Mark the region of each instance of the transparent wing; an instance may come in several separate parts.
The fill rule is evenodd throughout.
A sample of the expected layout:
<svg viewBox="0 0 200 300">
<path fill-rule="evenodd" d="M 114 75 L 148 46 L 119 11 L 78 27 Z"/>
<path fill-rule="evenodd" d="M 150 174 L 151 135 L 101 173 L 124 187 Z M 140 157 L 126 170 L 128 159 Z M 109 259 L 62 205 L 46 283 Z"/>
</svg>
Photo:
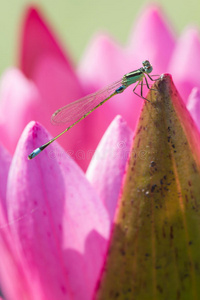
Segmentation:
<svg viewBox="0 0 200 300">
<path fill-rule="evenodd" d="M 98 104 L 110 96 L 118 88 L 122 85 L 122 79 L 118 81 L 92 94 L 90 94 L 82 98 L 63 107 L 59 109 L 53 114 L 51 118 L 51 122 L 56 125 L 57 124 L 58 125 L 63 123 L 67 123 L 69 127 L 72 124 L 77 121 L 87 113 L 97 106 Z"/>
</svg>

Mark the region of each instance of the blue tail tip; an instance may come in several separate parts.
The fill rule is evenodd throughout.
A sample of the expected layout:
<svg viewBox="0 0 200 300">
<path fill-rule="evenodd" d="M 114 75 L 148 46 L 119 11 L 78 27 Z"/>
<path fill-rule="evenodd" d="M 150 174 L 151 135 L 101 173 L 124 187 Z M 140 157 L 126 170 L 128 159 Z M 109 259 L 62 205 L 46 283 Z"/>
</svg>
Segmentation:
<svg viewBox="0 0 200 300">
<path fill-rule="evenodd" d="M 35 149 L 29 156 L 28 154 L 28 159 L 30 160 L 39 154 L 42 150 L 39 148 Z"/>
</svg>

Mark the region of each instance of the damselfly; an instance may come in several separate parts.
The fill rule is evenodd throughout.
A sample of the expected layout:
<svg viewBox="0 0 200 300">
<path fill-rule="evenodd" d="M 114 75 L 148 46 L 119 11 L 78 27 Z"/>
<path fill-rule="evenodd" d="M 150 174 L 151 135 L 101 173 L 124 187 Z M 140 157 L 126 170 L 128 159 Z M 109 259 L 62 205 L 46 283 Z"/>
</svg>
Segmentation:
<svg viewBox="0 0 200 300">
<path fill-rule="evenodd" d="M 149 90 L 150 88 L 148 83 L 147 76 L 150 80 L 154 81 L 150 75 L 153 69 L 149 61 L 145 60 L 142 64 L 143 66 L 136 70 L 126 74 L 118 81 L 110 85 L 105 88 L 94 93 L 86 96 L 59 109 L 53 114 L 51 119 L 53 124 L 57 124 L 66 123 L 68 127 L 62 132 L 58 135 L 43 145 L 33 151 L 28 157 L 30 159 L 34 158 L 37 155 L 42 151 L 49 145 L 79 122 L 85 118 L 97 108 L 103 104 L 115 95 L 123 93 L 126 88 L 132 84 L 137 83 L 133 89 L 133 92 L 144 100 L 149 101 L 148 99 L 144 98 L 143 93 L 143 85 L 145 84 Z M 135 92 L 138 85 L 141 85 L 141 90 L 140 95 Z"/>
</svg>

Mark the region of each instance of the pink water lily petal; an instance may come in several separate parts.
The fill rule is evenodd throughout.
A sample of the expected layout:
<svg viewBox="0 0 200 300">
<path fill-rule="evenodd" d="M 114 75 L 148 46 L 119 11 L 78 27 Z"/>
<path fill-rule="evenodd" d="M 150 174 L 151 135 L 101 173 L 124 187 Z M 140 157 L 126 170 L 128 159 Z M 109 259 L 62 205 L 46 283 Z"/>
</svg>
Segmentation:
<svg viewBox="0 0 200 300">
<path fill-rule="evenodd" d="M 111 222 L 113 222 L 113 218 L 115 213 L 117 202 L 122 185 L 123 176 L 125 172 L 125 168 L 131 147 L 133 137 L 133 133 L 127 125 L 121 116 L 117 116 L 110 125 L 99 144 L 95 152 L 88 169 L 86 175 L 89 180 L 95 188 L 103 202 L 108 211 L 110 218 Z"/>
<path fill-rule="evenodd" d="M 123 50 L 112 37 L 105 33 L 99 33 L 94 36 L 91 40 L 80 62 L 78 71 L 82 81 L 87 88 L 89 83 L 88 91 L 88 92 L 92 92 L 89 89 L 91 86 L 96 90 L 101 88 L 115 81 L 120 79 L 124 74 L 128 72 L 128 67 L 132 69 L 132 66 L 128 65 L 128 61 Z"/>
<path fill-rule="evenodd" d="M 130 61 L 139 61 L 150 60 L 153 66 L 153 73 L 158 74 L 162 73 L 166 71 L 175 45 L 175 39 L 171 29 L 170 29 L 160 8 L 156 6 L 151 5 L 147 7 L 134 25 L 134 27 L 130 37 L 130 46 L 129 44 L 128 49 L 130 56 Z"/>
<path fill-rule="evenodd" d="M 200 42 L 198 30 L 194 28 L 187 28 L 182 34 L 177 43 L 175 50 L 171 59 L 171 62 L 169 67 L 169 71 L 172 75 L 178 89 L 184 101 L 186 102 L 191 91 L 193 87 L 200 87 L 200 79 L 199 75 L 200 63 Z"/>
<path fill-rule="evenodd" d="M 7 151 L 1 144 L 0 147 L 0 203 L 1 209 L 3 209 L 5 216 L 7 215 L 6 200 L 6 199 L 7 179 L 11 161 L 11 156 Z M 2 223 L 1 217 L 0 220 L 0 227 Z"/>
<path fill-rule="evenodd" d="M 24 128 L 28 122 L 33 119 L 37 119 L 38 112 L 42 113 L 43 109 L 41 105 L 41 98 L 36 87 L 33 82 L 24 77 L 24 75 L 17 69 L 13 68 L 4 73 L 0 83 L 0 133 L 1 131 L 0 139 L 1 143 L 12 153 L 14 152 L 16 145 L 21 134 Z"/>
<path fill-rule="evenodd" d="M 19 141 L 11 166 L 9 173 L 7 195 L 9 221 L 15 224 L 11 228 L 14 243 L 21 254 L 27 278 L 35 290 L 35 299 L 40 300 L 46 299 L 51 300 L 60 299 L 91 299 L 104 259 L 109 231 L 108 215 L 100 199 L 85 177 L 81 170 L 56 142 L 51 145 L 33 160 L 28 161 L 27 156 L 35 148 L 50 137 L 38 123 L 31 122 L 24 131 Z"/>
<path fill-rule="evenodd" d="M 31 6 L 26 12 L 25 21 L 23 27 L 22 35 L 21 40 L 21 48 L 19 53 L 20 55 L 19 59 L 19 63 L 20 67 L 24 73 L 28 77 L 33 77 L 34 72 L 35 68 L 40 60 L 48 54 L 56 57 L 71 71 L 71 75 L 74 76 L 74 72 L 72 68 L 71 63 L 64 54 L 62 50 L 55 37 L 53 36 L 52 31 L 45 23 L 39 13 L 37 9 Z"/>
<path fill-rule="evenodd" d="M 187 108 L 190 112 L 199 130 L 200 130 L 200 118 L 199 120 L 200 112 L 200 89 L 198 88 L 193 88 L 193 89 L 188 99 L 187 104 Z"/>
<path fill-rule="evenodd" d="M 0 207 L 0 218 L 1 222 L 0 227 L 0 255 L 1 259 L 0 264 L 0 269 L 1 287 L 3 290 L 4 299 L 26 299 L 33 300 L 32 295 L 34 295 L 34 290 L 32 290 L 30 285 L 26 281 L 23 270 L 20 264 L 20 260 L 17 252 L 13 243 L 12 237 L 10 231 L 10 226 L 14 225 L 8 222 L 0 206 Z"/>
</svg>

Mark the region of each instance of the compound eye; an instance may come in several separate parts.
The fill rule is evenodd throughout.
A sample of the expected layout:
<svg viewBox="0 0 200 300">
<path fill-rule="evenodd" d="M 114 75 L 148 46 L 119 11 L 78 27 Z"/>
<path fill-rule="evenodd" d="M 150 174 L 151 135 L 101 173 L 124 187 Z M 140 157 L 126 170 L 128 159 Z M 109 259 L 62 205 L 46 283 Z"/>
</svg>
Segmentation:
<svg viewBox="0 0 200 300">
<path fill-rule="evenodd" d="M 142 62 L 143 66 L 146 67 L 150 66 L 150 62 L 147 60 L 146 60 Z"/>
</svg>

